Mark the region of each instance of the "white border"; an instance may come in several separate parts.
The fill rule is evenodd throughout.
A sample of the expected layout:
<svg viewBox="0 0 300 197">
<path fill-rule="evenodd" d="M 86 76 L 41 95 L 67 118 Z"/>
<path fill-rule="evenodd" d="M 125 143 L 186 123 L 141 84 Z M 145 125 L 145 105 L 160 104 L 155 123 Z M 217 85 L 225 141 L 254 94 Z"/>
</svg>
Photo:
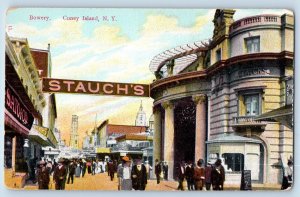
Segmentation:
<svg viewBox="0 0 300 197">
<path fill-rule="evenodd" d="M 244 0 L 232 0 L 228 1 L 220 0 L 186 0 L 182 1 L 168 0 L 113 0 L 101 0 L 103 1 L 91 0 L 78 1 L 70 0 L 47 0 L 49 1 L 33 0 L 20 1 L 16 0 L 1 0 L 0 3 L 0 44 L 0 60 L 1 64 L 0 71 L 0 129 L 4 136 L 4 84 L 4 74 L 5 44 L 5 15 L 8 7 L 110 7 L 117 8 L 121 7 L 132 8 L 267 8 L 281 8 L 293 10 L 295 17 L 295 42 L 295 75 L 298 75 L 297 68 L 296 66 L 300 57 L 298 52 L 300 49 L 300 43 L 298 37 L 300 24 L 299 26 L 296 21 L 300 21 L 300 1 L 296 0 L 252 0 L 248 1 Z M 295 185 L 292 191 L 285 192 L 283 193 L 279 191 L 268 191 L 264 192 L 260 191 L 253 192 L 225 191 L 220 193 L 216 192 L 191 192 L 187 193 L 177 192 L 146 192 L 142 193 L 138 192 L 123 192 L 77 191 L 15 191 L 6 189 L 4 185 L 3 150 L 4 145 L 3 142 L 4 137 L 0 137 L 0 195 L 2 196 L 9 197 L 22 195 L 22 197 L 31 197 L 35 196 L 52 197 L 62 196 L 75 197 L 79 197 L 84 195 L 97 196 L 103 195 L 108 197 L 113 196 L 133 197 L 142 195 L 145 197 L 156 195 L 176 196 L 189 195 L 189 197 L 204 195 L 206 197 L 219 195 L 223 197 L 239 197 L 242 195 L 246 197 L 255 195 L 257 197 L 268 195 L 272 195 L 272 197 L 278 197 L 284 195 L 295 196 L 300 194 L 299 157 L 297 154 L 299 149 L 299 133 L 300 129 L 296 119 L 300 113 L 299 111 L 298 102 L 295 105 L 295 154 Z M 295 101 L 299 101 L 300 93 L 298 86 L 300 82 L 300 78 L 295 77 Z"/>
</svg>

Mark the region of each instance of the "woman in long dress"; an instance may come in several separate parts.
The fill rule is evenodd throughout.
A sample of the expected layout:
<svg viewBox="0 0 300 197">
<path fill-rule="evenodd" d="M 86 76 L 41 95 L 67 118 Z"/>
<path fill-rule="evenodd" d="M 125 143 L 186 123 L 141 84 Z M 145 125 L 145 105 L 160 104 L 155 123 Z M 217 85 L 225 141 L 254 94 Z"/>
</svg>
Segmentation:
<svg viewBox="0 0 300 197">
<path fill-rule="evenodd" d="M 75 175 L 75 177 L 80 177 L 81 173 L 81 167 L 80 162 L 76 162 Z"/>
</svg>

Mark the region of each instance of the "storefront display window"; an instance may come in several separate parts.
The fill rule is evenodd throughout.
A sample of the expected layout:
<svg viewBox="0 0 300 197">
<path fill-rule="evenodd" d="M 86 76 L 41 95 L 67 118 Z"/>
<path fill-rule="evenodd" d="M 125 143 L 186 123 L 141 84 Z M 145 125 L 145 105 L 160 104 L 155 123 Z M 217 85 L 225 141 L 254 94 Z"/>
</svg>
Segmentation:
<svg viewBox="0 0 300 197">
<path fill-rule="evenodd" d="M 239 153 L 225 153 L 221 155 L 224 159 L 226 167 L 227 165 L 227 170 L 229 171 L 238 172 L 242 171 L 244 168 L 244 155 Z"/>
</svg>

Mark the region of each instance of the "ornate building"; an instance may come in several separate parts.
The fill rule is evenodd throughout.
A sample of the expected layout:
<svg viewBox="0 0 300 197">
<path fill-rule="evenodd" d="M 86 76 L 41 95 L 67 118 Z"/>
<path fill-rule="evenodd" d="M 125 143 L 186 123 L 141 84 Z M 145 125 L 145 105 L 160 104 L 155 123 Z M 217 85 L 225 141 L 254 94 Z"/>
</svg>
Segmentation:
<svg viewBox="0 0 300 197">
<path fill-rule="evenodd" d="M 244 18 L 237 21 L 232 20 L 235 10 L 223 10 L 217 9 L 213 21 L 214 25 L 213 38 L 207 41 L 200 41 L 170 49 L 154 57 L 150 64 L 150 70 L 155 74 L 156 79 L 151 85 L 151 96 L 154 100 L 154 155 L 153 160 L 158 159 L 169 162 L 169 177 L 176 178 L 175 166 L 182 160 L 194 162 L 201 158 L 212 162 L 221 157 L 226 170 L 226 183 L 240 184 L 241 170 L 251 170 L 252 181 L 259 183 L 266 183 L 277 184 L 281 182 L 282 174 L 282 162 L 293 155 L 293 130 L 282 123 L 274 121 L 255 119 L 261 115 L 285 105 L 286 93 L 285 79 L 293 75 L 294 20 L 293 16 L 286 14 L 281 16 L 273 15 L 262 15 Z"/>
</svg>

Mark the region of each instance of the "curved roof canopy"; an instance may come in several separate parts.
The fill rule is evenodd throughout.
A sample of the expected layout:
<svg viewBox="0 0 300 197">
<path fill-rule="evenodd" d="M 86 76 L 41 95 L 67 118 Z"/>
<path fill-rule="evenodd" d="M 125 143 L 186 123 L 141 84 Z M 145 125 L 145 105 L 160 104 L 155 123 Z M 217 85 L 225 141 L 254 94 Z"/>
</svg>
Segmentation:
<svg viewBox="0 0 300 197">
<path fill-rule="evenodd" d="M 176 48 L 169 49 L 157 55 L 151 60 L 150 65 L 149 67 L 151 72 L 155 72 L 160 70 L 167 62 L 174 59 L 175 61 L 174 70 L 178 72 L 185 68 L 189 65 L 196 61 L 198 56 L 202 53 L 200 52 L 206 51 L 208 48 L 208 41 L 198 41 L 196 42 L 179 46 L 175 47 Z"/>
</svg>

